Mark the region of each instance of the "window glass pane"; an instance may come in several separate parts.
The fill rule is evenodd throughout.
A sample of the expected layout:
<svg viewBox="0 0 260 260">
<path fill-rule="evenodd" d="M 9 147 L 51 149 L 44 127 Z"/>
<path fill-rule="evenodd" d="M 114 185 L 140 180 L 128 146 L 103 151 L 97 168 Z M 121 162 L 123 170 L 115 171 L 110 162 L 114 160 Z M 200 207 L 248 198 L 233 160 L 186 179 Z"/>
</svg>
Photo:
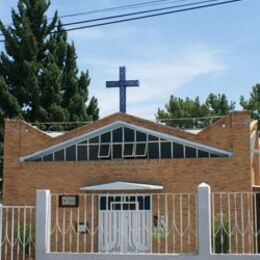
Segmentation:
<svg viewBox="0 0 260 260">
<path fill-rule="evenodd" d="M 114 201 L 119 202 L 121 201 L 121 197 L 120 196 L 116 196 L 114 199 Z"/>
<path fill-rule="evenodd" d="M 111 136 L 110 132 L 108 132 L 101 135 L 101 143 L 110 143 L 111 141 Z"/>
<path fill-rule="evenodd" d="M 127 142 L 134 142 L 134 130 L 128 128 L 124 128 L 124 141 Z"/>
<path fill-rule="evenodd" d="M 110 157 L 110 145 L 106 145 L 108 144 L 104 145 L 100 145 L 99 148 L 99 156 L 100 158 L 104 157 L 102 158 L 106 158 Z"/>
<path fill-rule="evenodd" d="M 138 131 L 136 133 L 136 141 L 146 141 L 146 134 Z"/>
<path fill-rule="evenodd" d="M 122 158 L 122 145 L 113 145 L 113 158 Z"/>
<path fill-rule="evenodd" d="M 91 145 L 89 148 L 89 160 L 97 160 L 98 158 L 98 147 L 100 146 L 96 145 Z"/>
<path fill-rule="evenodd" d="M 161 143 L 161 158 L 171 158 L 171 143 Z"/>
<path fill-rule="evenodd" d="M 114 198 L 110 196 L 108 198 L 108 207 L 109 211 L 111 208 L 111 204 L 114 200 Z"/>
<path fill-rule="evenodd" d="M 112 204 L 112 209 L 115 210 L 121 210 L 121 204 Z"/>
<path fill-rule="evenodd" d="M 209 153 L 201 150 L 198 150 L 198 157 L 201 158 L 208 158 L 209 157 Z"/>
<path fill-rule="evenodd" d="M 101 198 L 100 196 L 100 210 L 106 210 L 106 197 L 102 196 Z"/>
<path fill-rule="evenodd" d="M 131 203 L 129 206 L 129 209 L 132 210 L 136 210 L 136 204 Z"/>
<path fill-rule="evenodd" d="M 135 152 L 135 156 L 146 156 L 146 143 L 139 143 L 141 144 L 136 144 Z"/>
<path fill-rule="evenodd" d="M 61 150 L 54 153 L 54 160 L 57 161 L 64 161 L 64 150 Z"/>
<path fill-rule="evenodd" d="M 176 158 L 184 158 L 184 154 L 183 147 L 184 149 L 183 145 L 175 143 L 173 143 L 173 157 Z"/>
<path fill-rule="evenodd" d="M 79 161 L 83 161 L 87 160 L 87 146 L 78 146 L 78 159 Z"/>
<path fill-rule="evenodd" d="M 142 196 L 138 196 L 137 201 L 138 199 L 139 209 L 139 210 L 143 210 L 144 208 L 143 197 Z"/>
<path fill-rule="evenodd" d="M 130 199 L 130 201 L 136 201 L 136 198 L 133 196 L 131 196 Z M 128 196 L 127 198 L 129 198 Z"/>
<path fill-rule="evenodd" d="M 89 143 L 99 143 L 99 137 L 97 136 L 98 137 L 94 137 L 90 139 L 89 138 Z"/>
<path fill-rule="evenodd" d="M 210 157 L 222 157 L 216 154 L 210 153 Z M 223 157 L 225 157 L 224 155 Z"/>
<path fill-rule="evenodd" d="M 138 198 L 139 210 L 150 210 L 150 196 L 143 196 L 145 197 L 141 196 L 138 196 Z"/>
<path fill-rule="evenodd" d="M 159 159 L 159 143 L 149 143 L 149 158 L 152 159 Z"/>
<path fill-rule="evenodd" d="M 76 146 L 74 145 L 75 146 L 71 146 L 67 148 L 66 149 L 66 161 L 75 161 L 76 159 Z"/>
<path fill-rule="evenodd" d="M 145 196 L 145 208 L 143 209 L 147 210 L 150 210 L 150 196 Z"/>
<path fill-rule="evenodd" d="M 87 144 L 88 142 L 88 140 L 86 140 L 80 143 L 78 144 Z"/>
<path fill-rule="evenodd" d="M 149 142 L 150 141 L 154 141 L 158 140 L 158 137 L 157 137 L 150 135 L 148 137 Z"/>
<path fill-rule="evenodd" d="M 185 149 L 185 154 L 186 158 L 196 158 L 196 149 L 191 147 L 186 146 L 185 148 L 186 150 Z"/>
<path fill-rule="evenodd" d="M 125 144 L 124 147 L 124 156 L 126 157 L 130 156 L 128 157 L 132 157 L 133 156 L 134 144 Z"/>
<path fill-rule="evenodd" d="M 118 129 L 113 130 L 113 142 L 122 142 L 122 128 L 118 128 Z"/>
<path fill-rule="evenodd" d="M 53 154 L 48 154 L 50 155 L 47 155 L 43 157 L 43 161 L 53 161 Z"/>
<path fill-rule="evenodd" d="M 41 157 L 39 158 L 32 160 L 34 161 L 41 161 Z M 29 161 L 31 160 L 27 160 L 25 161 Z"/>
</svg>

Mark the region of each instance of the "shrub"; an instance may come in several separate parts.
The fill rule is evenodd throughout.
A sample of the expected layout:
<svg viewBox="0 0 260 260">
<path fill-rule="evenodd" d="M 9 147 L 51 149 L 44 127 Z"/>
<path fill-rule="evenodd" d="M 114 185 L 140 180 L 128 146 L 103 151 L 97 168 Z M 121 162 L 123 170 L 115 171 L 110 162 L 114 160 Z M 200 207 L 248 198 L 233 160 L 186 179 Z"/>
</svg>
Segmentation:
<svg viewBox="0 0 260 260">
<path fill-rule="evenodd" d="M 229 243 L 231 238 L 229 235 L 229 223 L 227 217 L 224 215 L 222 215 L 222 219 L 221 219 L 221 215 L 216 215 L 215 218 L 214 223 L 212 223 L 212 249 L 213 247 L 213 239 L 215 244 L 215 249 L 213 253 L 220 254 L 226 254 L 230 252 Z M 215 234 L 213 234 L 213 226 L 214 224 L 214 228 Z"/>
<path fill-rule="evenodd" d="M 18 227 L 18 230 L 16 230 L 16 236 L 18 239 L 20 248 L 24 251 L 27 256 L 31 250 L 31 253 L 34 249 L 35 241 L 35 237 L 34 230 L 28 224 L 20 223 Z"/>
</svg>

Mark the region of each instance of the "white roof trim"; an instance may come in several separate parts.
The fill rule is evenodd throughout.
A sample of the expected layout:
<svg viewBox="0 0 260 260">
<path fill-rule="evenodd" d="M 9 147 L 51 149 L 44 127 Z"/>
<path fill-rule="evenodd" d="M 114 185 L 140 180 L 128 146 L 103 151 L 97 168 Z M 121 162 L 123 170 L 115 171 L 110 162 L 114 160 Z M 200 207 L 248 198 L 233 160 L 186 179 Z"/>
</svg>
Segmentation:
<svg viewBox="0 0 260 260">
<path fill-rule="evenodd" d="M 162 190 L 164 186 L 156 185 L 145 184 L 139 183 L 122 182 L 118 181 L 120 182 L 114 182 L 96 185 L 90 186 L 88 186 L 80 188 L 80 190 L 85 191 L 95 191 L 104 190 L 102 191 L 108 190 L 106 191 L 115 190 Z"/>
<path fill-rule="evenodd" d="M 29 159 L 35 159 L 39 157 L 47 155 L 47 154 L 56 152 L 63 148 L 82 142 L 86 139 L 88 139 L 120 127 L 127 127 L 136 130 L 165 139 L 178 143 L 189 146 L 198 148 L 205 151 L 215 153 L 222 155 L 226 155 L 229 157 L 231 157 L 233 153 L 231 152 L 216 148 L 191 141 L 178 137 L 153 130 L 143 127 L 121 121 L 116 121 L 109 124 L 79 136 L 72 138 L 68 140 L 39 151 L 26 156 L 20 157 L 20 161 L 22 162 Z"/>
</svg>

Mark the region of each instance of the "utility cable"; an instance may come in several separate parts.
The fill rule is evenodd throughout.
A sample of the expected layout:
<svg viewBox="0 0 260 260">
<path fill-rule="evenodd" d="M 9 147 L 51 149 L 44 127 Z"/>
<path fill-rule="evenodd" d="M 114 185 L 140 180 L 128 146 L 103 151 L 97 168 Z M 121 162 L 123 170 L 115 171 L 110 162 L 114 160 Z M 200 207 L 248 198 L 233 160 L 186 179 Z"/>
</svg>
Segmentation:
<svg viewBox="0 0 260 260">
<path fill-rule="evenodd" d="M 64 28 L 64 31 L 72 31 L 84 29 L 89 28 L 98 27 L 113 24 L 137 20 L 150 18 L 160 16 L 166 15 L 183 12 L 189 11 L 206 8 L 216 6 L 227 4 L 231 4 L 231 3 L 243 1 L 244 0 L 227 0 L 222 2 L 214 3 L 203 5 L 196 6 L 174 10 L 163 12 L 156 13 L 148 15 L 134 17 L 125 19 L 110 21 L 111 22 L 99 23 L 79 27 L 69 28 Z M 201 2 L 205 2 L 218 1 L 220 0 L 207 0 L 203 1 L 199 1 Z M 5 40 L 0 40 L 0 42 L 5 42 Z M 105 19 L 105 17 L 101 18 L 98 19 Z M 124 14 L 127 15 L 131 15 L 129 14 Z M 145 12 L 149 11 L 147 10 L 148 11 L 143 11 Z M 83 22 L 81 21 L 82 22 L 77 22 L 79 23 Z M 51 32 L 54 33 L 56 32 Z"/>
</svg>

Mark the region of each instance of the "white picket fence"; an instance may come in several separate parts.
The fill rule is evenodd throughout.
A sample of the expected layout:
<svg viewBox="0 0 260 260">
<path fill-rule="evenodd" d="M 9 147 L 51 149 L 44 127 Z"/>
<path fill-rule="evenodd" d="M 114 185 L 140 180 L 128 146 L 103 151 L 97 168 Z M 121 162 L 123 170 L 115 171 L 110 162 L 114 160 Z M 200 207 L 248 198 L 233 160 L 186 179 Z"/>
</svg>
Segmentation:
<svg viewBox="0 0 260 260">
<path fill-rule="evenodd" d="M 225 260 L 234 259 L 240 260 L 249 259 L 259 259 L 259 223 L 257 223 L 257 210 L 256 197 L 260 194 L 254 193 L 211 193 L 208 184 L 202 184 L 198 186 L 197 194 L 167 194 L 163 193 L 151 194 L 108 194 L 104 195 L 96 194 L 81 194 L 79 200 L 79 208 L 60 208 L 58 204 L 59 195 L 52 194 L 47 190 L 37 191 L 36 208 L 32 206 L 0 206 L 0 260 L 34 260 L 52 260 L 57 259 L 68 260 L 95 259 L 99 260 L 108 259 L 161 259 L 200 260 L 221 259 Z M 128 247 L 123 246 L 126 238 Z M 138 208 L 141 212 L 133 212 Z M 131 217 L 131 225 L 127 226 Z M 112 226 L 119 228 L 108 229 Z M 115 246 L 118 242 L 119 247 Z"/>
</svg>

